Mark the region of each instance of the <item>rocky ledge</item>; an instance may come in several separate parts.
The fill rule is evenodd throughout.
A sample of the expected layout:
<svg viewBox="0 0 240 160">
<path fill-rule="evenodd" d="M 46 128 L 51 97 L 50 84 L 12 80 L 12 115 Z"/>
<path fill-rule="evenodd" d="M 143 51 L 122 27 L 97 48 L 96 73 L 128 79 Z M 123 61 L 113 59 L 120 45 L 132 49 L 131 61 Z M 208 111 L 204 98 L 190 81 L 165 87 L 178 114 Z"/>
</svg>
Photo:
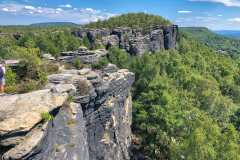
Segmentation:
<svg viewBox="0 0 240 160">
<path fill-rule="evenodd" d="M 129 159 L 133 148 L 131 135 L 132 115 L 132 109 L 130 89 L 134 79 L 134 74 L 126 70 L 119 70 L 114 64 L 110 64 L 102 70 L 94 71 L 90 69 L 74 70 L 65 70 L 60 74 L 51 75 L 48 77 L 51 88 L 20 95 L 10 95 L 5 97 L 1 97 L 0 116 L 4 119 L 0 123 L 0 147 L 13 147 L 3 155 L 2 160 L 16 160 L 20 159 L 24 160 L 31 159 L 38 160 L 42 159 L 87 160 L 89 159 L 94 160 L 100 159 L 115 160 L 122 160 Z M 52 121 L 48 121 L 40 127 L 38 124 L 42 119 L 40 115 L 42 111 L 50 112 L 53 117 Z M 67 99 L 72 93 L 75 99 L 69 104 L 65 103 Z"/>
</svg>

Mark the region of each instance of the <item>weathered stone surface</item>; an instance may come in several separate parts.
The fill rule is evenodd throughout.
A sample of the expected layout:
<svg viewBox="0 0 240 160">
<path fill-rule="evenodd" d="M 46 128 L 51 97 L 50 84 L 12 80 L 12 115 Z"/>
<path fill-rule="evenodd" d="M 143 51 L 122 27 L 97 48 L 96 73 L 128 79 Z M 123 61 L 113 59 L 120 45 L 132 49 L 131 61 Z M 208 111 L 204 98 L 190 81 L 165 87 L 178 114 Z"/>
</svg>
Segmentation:
<svg viewBox="0 0 240 160">
<path fill-rule="evenodd" d="M 74 65 L 74 61 L 78 58 L 81 62 L 81 64 L 90 64 L 99 62 L 99 58 L 104 57 L 107 55 L 108 51 L 104 49 L 101 49 L 93 51 L 88 51 L 86 47 L 79 47 L 78 51 L 74 52 L 70 51 L 71 52 L 62 52 L 60 57 L 58 57 L 57 61 L 67 64 Z"/>
<path fill-rule="evenodd" d="M 59 111 L 59 112 L 53 120 L 53 126 L 51 122 L 47 122 L 40 128 L 38 128 L 30 134 L 29 134 L 27 139 L 14 148 L 5 153 L 2 160 L 16 160 L 20 159 L 25 160 L 32 159 L 36 160 L 47 159 L 53 160 L 57 159 L 62 160 L 89 160 L 89 155 L 87 145 L 87 136 L 85 128 L 85 122 L 83 118 L 83 113 L 80 105 L 75 103 L 70 103 L 70 109 L 64 109 Z M 70 120 L 71 120 L 75 123 L 71 126 L 67 126 Z M 56 149 L 57 146 L 60 150 L 58 152 Z"/>
<path fill-rule="evenodd" d="M 19 68 L 19 62 L 21 61 L 17 60 L 6 60 L 5 63 L 5 65 L 7 65 L 13 69 L 15 69 Z"/>
<path fill-rule="evenodd" d="M 48 58 L 50 60 L 55 60 L 55 57 L 52 57 L 52 55 L 48 53 L 46 54 L 44 54 L 40 57 L 43 58 Z"/>
<path fill-rule="evenodd" d="M 0 98 L 1 103 L 0 112 L 0 116 L 4 119 L 0 124 L 0 146 L 14 146 L 23 140 L 23 138 L 32 128 L 43 119 L 40 116 L 42 111 L 49 112 L 60 106 L 65 102 L 68 97 L 68 92 L 75 92 L 76 88 L 72 85 L 67 84 L 63 86 L 56 85 L 52 90 L 48 89 L 42 90 L 20 95 L 11 95 Z"/>
</svg>

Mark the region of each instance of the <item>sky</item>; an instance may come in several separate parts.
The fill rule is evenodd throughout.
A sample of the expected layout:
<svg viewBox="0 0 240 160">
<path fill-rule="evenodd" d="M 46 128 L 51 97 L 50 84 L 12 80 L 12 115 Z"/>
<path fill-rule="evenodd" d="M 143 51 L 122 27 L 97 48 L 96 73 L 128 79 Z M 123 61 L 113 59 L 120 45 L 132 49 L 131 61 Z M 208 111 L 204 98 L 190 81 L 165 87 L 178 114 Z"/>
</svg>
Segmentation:
<svg viewBox="0 0 240 160">
<path fill-rule="evenodd" d="M 85 24 L 91 21 L 96 21 L 99 19 L 103 20 L 113 16 L 130 13 L 144 12 L 150 14 L 158 15 L 169 20 L 180 27 L 197 26 L 206 27 L 212 30 L 240 30 L 240 0 L 146 0 L 80 0 L 20 0 L 12 1 L 0 0 L 0 25 L 29 25 L 33 23 L 48 22 L 72 22 L 78 24 Z"/>
</svg>

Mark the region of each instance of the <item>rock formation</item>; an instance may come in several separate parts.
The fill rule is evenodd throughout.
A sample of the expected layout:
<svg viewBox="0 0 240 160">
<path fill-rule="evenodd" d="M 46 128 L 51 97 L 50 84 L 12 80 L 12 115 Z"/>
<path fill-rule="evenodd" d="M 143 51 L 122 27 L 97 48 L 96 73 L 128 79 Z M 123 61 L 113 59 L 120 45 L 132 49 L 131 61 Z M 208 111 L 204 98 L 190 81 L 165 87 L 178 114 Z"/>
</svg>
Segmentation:
<svg viewBox="0 0 240 160">
<path fill-rule="evenodd" d="M 133 148 L 131 135 L 132 115 L 132 109 L 130 89 L 134 79 L 134 74 L 126 70 L 119 70 L 114 64 L 110 64 L 102 70 L 91 71 L 91 69 L 73 70 L 63 70 L 61 74 L 56 74 L 48 76 L 51 88 L 20 95 L 11 95 L 0 98 L 1 103 L 0 112 L 0 116 L 4 119 L 0 123 L 0 149 L 4 147 L 13 147 L 3 155 L 2 160 L 16 160 L 20 159 L 25 160 L 31 159 L 38 160 L 42 159 L 83 160 L 95 160 L 99 159 L 114 160 L 129 160 Z M 49 112 L 53 115 L 53 119 L 40 126 L 38 124 L 42 119 L 40 115 L 42 111 Z M 70 94 L 74 94 L 74 101 L 67 105 L 66 100 Z"/>
<path fill-rule="evenodd" d="M 62 52 L 60 57 L 57 58 L 57 61 L 67 64 L 74 65 L 74 60 L 75 62 L 76 58 L 80 59 L 82 65 L 83 64 L 88 64 L 95 63 L 99 62 L 99 58 L 104 57 L 107 55 L 108 51 L 104 49 L 94 50 L 96 51 L 90 51 L 85 47 L 79 47 L 78 51 L 76 51 Z"/>
<path fill-rule="evenodd" d="M 143 36 L 143 31 L 141 28 L 135 29 L 132 30 L 130 27 L 118 27 L 114 28 L 111 32 L 109 29 L 103 28 L 97 29 L 81 28 L 73 29 L 72 34 L 76 36 L 81 41 L 86 34 L 93 48 L 96 44 L 100 45 L 104 45 L 106 49 L 114 45 L 118 47 L 120 49 L 122 49 L 129 53 L 133 55 L 139 54 L 140 56 L 146 49 L 148 52 L 154 49 L 159 50 L 163 49 L 163 48 L 167 50 L 172 48 L 177 50 L 176 41 L 177 43 L 178 27 L 177 25 L 168 25 L 164 27 L 162 26 L 157 26 L 156 25 L 155 30 L 147 30 L 147 34 Z M 96 39 L 97 34 L 101 34 L 103 36 L 101 40 Z"/>
</svg>

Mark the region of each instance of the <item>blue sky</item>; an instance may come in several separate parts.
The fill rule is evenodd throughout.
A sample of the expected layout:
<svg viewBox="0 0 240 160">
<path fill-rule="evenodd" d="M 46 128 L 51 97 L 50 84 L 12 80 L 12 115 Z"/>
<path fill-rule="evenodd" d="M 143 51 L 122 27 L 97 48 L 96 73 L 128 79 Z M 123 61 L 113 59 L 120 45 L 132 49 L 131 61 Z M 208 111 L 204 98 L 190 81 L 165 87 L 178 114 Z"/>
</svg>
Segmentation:
<svg viewBox="0 0 240 160">
<path fill-rule="evenodd" d="M 182 27 L 191 26 L 203 26 L 213 30 L 240 30 L 240 0 L 146 0 L 93 0 L 49 0 L 51 1 L 43 0 L 25 0 L 7 1 L 0 0 L 0 25 L 28 25 L 32 23 L 47 22 L 73 22 L 79 24 L 83 24 L 100 19 L 106 19 L 112 16 L 119 15 L 128 13 L 145 12 L 145 13 L 159 15 Z"/>
</svg>

